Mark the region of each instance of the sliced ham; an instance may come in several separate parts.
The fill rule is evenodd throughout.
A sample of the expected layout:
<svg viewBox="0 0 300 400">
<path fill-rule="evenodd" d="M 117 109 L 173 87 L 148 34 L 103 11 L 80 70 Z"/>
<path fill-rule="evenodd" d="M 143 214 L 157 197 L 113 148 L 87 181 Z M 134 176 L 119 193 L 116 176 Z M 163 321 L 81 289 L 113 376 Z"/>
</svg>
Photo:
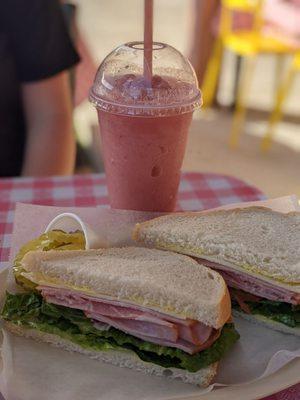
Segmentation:
<svg viewBox="0 0 300 400">
<path fill-rule="evenodd" d="M 207 341 L 202 344 L 199 346 L 198 347 L 198 351 L 202 351 L 208 348 L 218 339 L 221 334 L 221 329 L 217 330 L 213 330 L 210 336 Z"/>
<path fill-rule="evenodd" d="M 95 328 L 101 331 L 108 331 L 110 329 L 110 325 L 100 322 L 95 322 L 94 324 Z"/>
<path fill-rule="evenodd" d="M 180 339 L 176 342 L 173 342 L 165 340 L 158 338 L 153 338 L 143 335 L 138 334 L 140 335 L 134 335 L 140 339 L 157 344 L 161 346 L 172 347 L 180 349 L 189 354 L 195 354 L 200 351 L 198 346 L 195 345 L 184 340 Z"/>
<path fill-rule="evenodd" d="M 201 345 L 196 345 L 192 344 L 187 341 L 180 339 L 175 343 L 159 340 L 152 340 L 152 343 L 153 342 L 160 345 L 170 347 L 175 347 L 180 349 L 192 355 L 204 350 L 208 348 L 217 340 L 221 333 L 221 332 L 220 328 L 219 330 L 213 330 L 209 338 L 206 342 Z M 147 336 L 140 336 L 140 339 L 147 341 L 151 341 L 150 340 Z"/>
<path fill-rule="evenodd" d="M 166 318 L 164 313 L 161 318 L 157 312 L 152 313 L 151 311 L 140 311 L 136 309 L 132 309 L 131 307 L 121 306 L 109 305 L 107 299 L 102 303 L 100 299 L 80 294 L 74 294 L 74 292 L 66 291 L 65 293 L 61 289 L 59 293 L 55 293 L 56 289 L 49 289 L 44 287 L 40 287 L 43 296 L 48 302 L 79 309 L 97 314 L 120 319 L 125 319 L 148 322 L 151 322 L 155 324 L 161 324 L 165 319 L 173 323 L 182 325 L 184 327 L 188 328 L 193 325 L 195 325 L 195 321 L 191 320 L 185 320 L 177 319 L 174 317 Z M 206 336 L 206 330 L 211 328 L 199 322 L 198 324 L 203 327 L 204 332 L 200 334 Z"/>
<path fill-rule="evenodd" d="M 155 338 L 144 335 L 138 334 L 135 335 L 137 338 L 157 344 L 163 346 L 172 347 L 177 348 L 183 351 L 192 355 L 204 350 L 209 347 L 217 340 L 221 333 L 221 332 L 220 328 L 219 330 L 213 330 L 209 338 L 206 342 L 201 345 L 195 345 L 191 343 L 180 338 L 175 343 L 167 340 L 164 340 L 160 338 Z M 97 323 L 94 323 L 95 327 L 97 328 Z"/>
<path fill-rule="evenodd" d="M 89 300 L 93 306 L 93 310 L 91 309 L 90 311 L 94 310 L 95 305 L 100 303 L 115 306 L 121 307 L 124 313 L 130 313 L 134 316 L 135 311 L 144 313 L 142 315 L 149 314 L 157 317 L 166 319 L 171 322 L 179 323 L 186 326 L 190 326 L 193 320 L 189 319 L 183 319 L 167 314 L 162 313 L 148 308 L 143 306 L 138 305 L 134 305 L 128 302 L 108 299 L 104 298 L 100 298 L 80 293 L 76 291 L 65 289 L 61 289 L 53 287 L 47 286 L 39 286 L 38 288 L 42 293 L 43 297 L 54 295 L 55 299 L 60 299 L 64 302 L 67 302 L 74 305 L 74 302 L 78 302 L 78 307 L 75 308 L 83 309 L 79 305 L 83 306 L 82 300 Z M 205 326 L 204 324 L 201 325 Z"/>
<path fill-rule="evenodd" d="M 72 308 L 83 310 L 88 317 L 100 323 L 109 325 L 140 338 L 157 343 L 166 343 L 167 347 L 171 342 L 173 347 L 188 349 L 190 354 L 201 350 L 204 345 L 211 341 L 211 337 L 216 337 L 216 330 L 198 321 L 179 318 L 140 306 L 116 300 L 104 299 L 87 295 L 76 291 L 46 286 L 38 287 L 47 302 Z"/>
<path fill-rule="evenodd" d="M 243 294 L 246 293 L 239 290 L 230 290 L 230 292 L 231 298 L 237 302 L 241 309 L 241 310 L 247 314 L 251 314 L 251 310 L 249 305 L 246 302 L 247 300 Z"/>
<path fill-rule="evenodd" d="M 199 322 L 193 321 L 194 323 L 189 327 L 182 325 L 178 324 L 179 332 L 179 336 L 183 339 L 196 345 L 199 345 L 207 341 L 210 336 L 212 329 L 209 327 Z"/>
<path fill-rule="evenodd" d="M 232 268 L 210 261 L 203 259 L 197 259 L 200 263 L 218 271 L 221 274 L 228 286 L 245 291 L 258 296 L 265 298 L 269 300 L 285 302 L 290 303 L 295 305 L 300 304 L 300 294 L 294 292 L 284 288 L 277 286 L 253 276 L 240 272 L 236 271 Z"/>
<path fill-rule="evenodd" d="M 146 335 L 153 338 L 159 338 L 163 340 L 167 340 L 172 342 L 176 342 L 178 338 L 178 331 L 175 325 L 166 321 L 162 320 L 161 324 L 157 324 L 146 321 L 142 321 L 126 319 L 122 318 L 121 319 L 104 316 L 97 313 L 90 313 L 86 312 L 87 317 L 110 325 L 117 329 L 133 335 Z"/>
</svg>

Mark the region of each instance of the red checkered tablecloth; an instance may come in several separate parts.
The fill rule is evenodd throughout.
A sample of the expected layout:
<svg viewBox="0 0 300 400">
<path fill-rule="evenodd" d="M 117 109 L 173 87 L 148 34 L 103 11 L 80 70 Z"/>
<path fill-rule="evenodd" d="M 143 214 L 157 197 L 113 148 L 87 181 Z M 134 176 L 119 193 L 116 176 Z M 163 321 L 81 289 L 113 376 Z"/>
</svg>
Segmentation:
<svg viewBox="0 0 300 400">
<path fill-rule="evenodd" d="M 101 174 L 81 175 L 83 176 L 61 177 L 0 179 L 0 262 L 8 261 L 14 217 L 15 202 L 23 202 L 43 205 L 64 206 L 108 206 L 108 200 L 105 175 Z M 182 174 L 178 197 L 177 210 L 200 210 L 237 202 L 261 200 L 265 198 L 262 192 L 256 188 L 234 177 L 208 173 L 203 174 L 186 172 Z M 300 384 L 289 389 L 264 399 L 266 400 L 295 400 L 300 399 Z"/>
</svg>

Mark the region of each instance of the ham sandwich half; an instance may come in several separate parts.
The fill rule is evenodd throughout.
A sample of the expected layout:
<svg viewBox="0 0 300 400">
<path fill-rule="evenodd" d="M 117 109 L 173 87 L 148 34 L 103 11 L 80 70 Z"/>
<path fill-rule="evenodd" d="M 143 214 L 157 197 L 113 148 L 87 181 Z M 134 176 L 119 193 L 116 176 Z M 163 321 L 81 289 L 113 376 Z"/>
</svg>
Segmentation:
<svg viewBox="0 0 300 400">
<path fill-rule="evenodd" d="M 133 233 L 134 239 L 148 246 L 177 252 L 195 257 L 202 264 L 214 269 L 221 274 L 229 287 L 234 313 L 252 321 L 263 324 L 273 329 L 300 336 L 300 212 L 294 212 L 283 214 L 264 207 L 249 207 L 239 209 L 219 210 L 197 213 L 178 213 L 156 218 L 136 226 Z"/>
<path fill-rule="evenodd" d="M 47 342 L 68 350 L 81 352 L 99 360 L 149 373 L 181 379 L 186 382 L 206 386 L 211 382 L 216 373 L 218 362 L 239 337 L 231 321 L 231 306 L 229 292 L 223 279 L 219 273 L 199 264 L 190 257 L 166 251 L 136 247 L 91 250 L 60 251 L 56 250 L 44 251 L 39 250 L 27 252 L 20 261 L 18 282 L 23 281 L 24 293 L 8 293 L 2 313 L 6 328 L 16 334 Z"/>
</svg>

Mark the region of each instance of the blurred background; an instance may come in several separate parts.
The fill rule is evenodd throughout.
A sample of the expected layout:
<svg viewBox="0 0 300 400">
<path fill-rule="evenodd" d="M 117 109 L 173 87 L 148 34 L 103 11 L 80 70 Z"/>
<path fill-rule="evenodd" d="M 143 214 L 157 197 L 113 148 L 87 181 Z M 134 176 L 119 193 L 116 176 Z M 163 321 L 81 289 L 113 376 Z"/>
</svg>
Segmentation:
<svg viewBox="0 0 300 400">
<path fill-rule="evenodd" d="M 268 0 L 264 1 L 250 0 L 155 0 L 154 33 L 155 40 L 165 42 L 174 46 L 190 59 L 196 70 L 204 99 L 204 107 L 195 114 L 191 129 L 183 169 L 234 175 L 260 187 L 270 198 L 295 192 L 300 197 L 300 54 L 300 9 L 298 0 Z M 143 32 L 143 0 L 75 0 L 76 10 L 75 21 L 77 28 L 76 44 L 82 60 L 75 72 L 76 81 L 74 122 L 80 150 L 78 155 L 76 173 L 102 172 L 101 147 L 95 110 L 87 100 L 88 90 L 92 83 L 97 67 L 108 53 L 118 45 L 127 41 L 142 40 Z"/>
</svg>

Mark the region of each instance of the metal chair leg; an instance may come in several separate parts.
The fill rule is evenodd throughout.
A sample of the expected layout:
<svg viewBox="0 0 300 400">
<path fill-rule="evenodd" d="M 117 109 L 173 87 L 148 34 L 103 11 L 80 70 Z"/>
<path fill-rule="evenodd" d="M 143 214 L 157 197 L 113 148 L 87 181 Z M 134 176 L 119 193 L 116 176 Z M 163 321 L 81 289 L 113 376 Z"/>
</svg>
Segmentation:
<svg viewBox="0 0 300 400">
<path fill-rule="evenodd" d="M 243 57 L 242 67 L 238 89 L 235 112 L 234 113 L 232 127 L 229 140 L 229 144 L 231 148 L 236 148 L 238 145 L 241 132 L 243 124 L 245 119 L 246 113 L 246 103 L 245 105 L 246 96 L 248 93 L 252 78 L 256 58 L 253 56 Z"/>
<path fill-rule="evenodd" d="M 202 87 L 203 101 L 203 108 L 210 108 L 214 101 L 216 94 L 217 87 L 219 75 L 221 67 L 223 51 L 223 47 L 222 42 L 219 38 L 215 42 L 212 56 L 209 60 L 207 68 L 205 74 Z"/>
<path fill-rule="evenodd" d="M 282 116 L 282 110 L 283 104 L 289 92 L 295 76 L 296 70 L 293 65 L 289 71 L 286 78 L 284 79 L 277 92 L 275 104 L 274 109 L 270 117 L 266 133 L 261 143 L 261 150 L 264 152 L 268 151 L 271 145 L 272 140 L 276 126 L 280 120 Z"/>
</svg>

